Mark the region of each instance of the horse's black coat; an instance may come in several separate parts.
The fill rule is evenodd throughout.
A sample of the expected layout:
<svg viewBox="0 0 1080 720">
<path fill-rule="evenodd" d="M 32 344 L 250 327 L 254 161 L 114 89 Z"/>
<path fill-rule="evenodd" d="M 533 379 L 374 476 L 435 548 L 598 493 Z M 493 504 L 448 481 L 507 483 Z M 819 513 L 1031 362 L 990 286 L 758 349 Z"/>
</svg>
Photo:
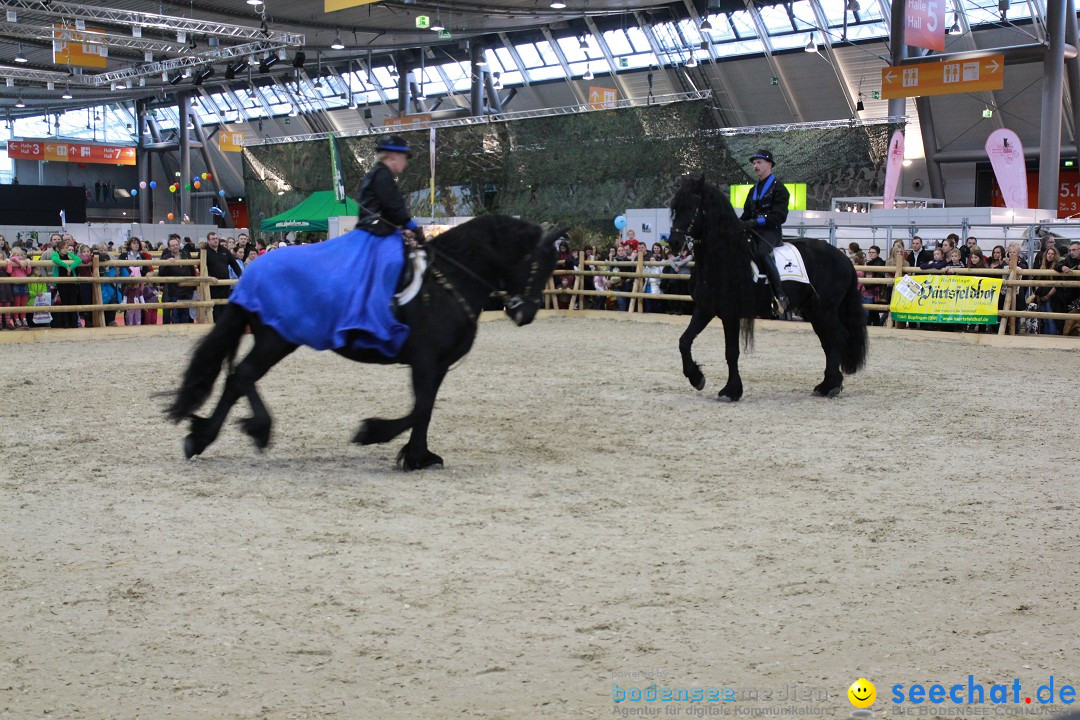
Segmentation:
<svg viewBox="0 0 1080 720">
<path fill-rule="evenodd" d="M 470 351 L 477 329 L 475 320 L 494 288 L 508 292 L 506 312 L 520 326 L 530 323 L 542 303 L 542 290 L 555 265 L 554 240 L 565 231 L 561 228 L 543 235 L 541 227 L 503 215 L 483 216 L 447 231 L 431 242 L 431 264 L 419 296 L 401 309 L 401 320 L 411 328 L 409 336 L 397 357 L 387 358 L 372 350 L 334 350 L 340 355 L 359 362 L 410 365 L 415 401 L 412 411 L 399 419 L 369 418 L 362 423 L 353 440 L 360 444 L 386 443 L 411 428 L 411 437 L 398 456 L 399 464 L 410 470 L 442 465 L 442 458 L 428 450 L 427 431 L 437 391 L 450 366 Z M 256 389 L 256 382 L 297 347 L 242 307 L 231 303 L 212 331 L 197 345 L 181 386 L 166 413 L 175 422 L 190 418 L 190 432 L 185 439 L 184 452 L 188 458 L 201 453 L 215 440 L 231 407 L 242 396 L 248 397 L 253 414 L 241 424 L 260 450 L 269 444 L 272 419 Z M 194 413 L 209 396 L 225 361 L 232 362 L 245 329 L 250 325 L 256 342 L 248 355 L 229 373 L 220 399 L 212 415 L 206 419 Z"/>
<path fill-rule="evenodd" d="M 696 389 L 703 389 L 705 377 L 691 354 L 693 341 L 715 316 L 723 321 L 729 375 L 727 383 L 719 392 L 719 397 L 737 401 L 742 397 L 743 387 L 738 368 L 740 325 L 745 345 L 753 340 L 753 317 L 767 311 L 771 295 L 755 284 L 751 278 L 749 248 L 738 218 L 726 196 L 702 178 L 682 177 L 670 204 L 672 219 L 672 241 L 678 243 L 687 236 L 694 238 L 694 266 L 690 282 L 695 305 L 690 324 L 679 342 L 684 374 Z M 787 282 L 783 287 L 791 303 L 814 328 L 825 354 L 826 364 L 824 380 L 813 389 L 816 394 L 833 398 L 842 390 L 843 373 L 854 374 L 865 364 L 867 353 L 866 321 L 853 266 L 844 254 L 821 240 L 788 239 L 802 254 L 811 284 Z"/>
</svg>

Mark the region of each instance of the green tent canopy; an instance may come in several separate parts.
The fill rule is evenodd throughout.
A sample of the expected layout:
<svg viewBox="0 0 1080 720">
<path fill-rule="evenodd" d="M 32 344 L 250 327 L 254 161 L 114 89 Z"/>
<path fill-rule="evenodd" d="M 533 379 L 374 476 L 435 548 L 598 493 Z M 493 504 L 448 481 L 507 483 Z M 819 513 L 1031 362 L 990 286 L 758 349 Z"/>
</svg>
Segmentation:
<svg viewBox="0 0 1080 720">
<path fill-rule="evenodd" d="M 316 191 L 296 206 L 276 216 L 263 220 L 260 224 L 260 232 L 319 231 L 324 232 L 328 231 L 328 218 L 340 216 L 357 217 L 359 208 L 357 202 L 346 197 L 345 202 L 338 202 L 335 191 Z"/>
</svg>

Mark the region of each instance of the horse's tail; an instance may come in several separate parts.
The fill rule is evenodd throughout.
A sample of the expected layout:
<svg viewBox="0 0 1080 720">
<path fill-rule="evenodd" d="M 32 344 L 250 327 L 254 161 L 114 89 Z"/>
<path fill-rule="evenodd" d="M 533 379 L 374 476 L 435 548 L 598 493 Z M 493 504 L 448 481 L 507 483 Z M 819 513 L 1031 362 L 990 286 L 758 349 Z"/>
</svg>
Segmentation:
<svg viewBox="0 0 1080 720">
<path fill-rule="evenodd" d="M 165 411 L 168 419 L 178 422 L 193 414 L 209 396 L 225 360 L 231 365 L 248 322 L 245 311 L 241 307 L 229 303 L 211 331 L 197 345 L 182 381 L 181 387 L 175 393 L 173 401 Z"/>
<path fill-rule="evenodd" d="M 854 374 L 865 365 L 868 353 L 867 314 L 864 308 L 858 286 L 857 276 L 852 270 L 850 282 L 838 308 L 839 319 L 844 331 L 844 340 L 841 346 L 841 370 L 847 374 Z"/>
</svg>

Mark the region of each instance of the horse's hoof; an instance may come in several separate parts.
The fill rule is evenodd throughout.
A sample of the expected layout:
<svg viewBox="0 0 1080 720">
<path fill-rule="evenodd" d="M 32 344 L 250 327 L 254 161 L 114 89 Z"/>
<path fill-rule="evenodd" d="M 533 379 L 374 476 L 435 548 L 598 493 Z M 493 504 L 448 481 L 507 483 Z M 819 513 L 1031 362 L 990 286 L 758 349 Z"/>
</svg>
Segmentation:
<svg viewBox="0 0 1080 720">
<path fill-rule="evenodd" d="M 706 384 L 706 378 L 702 375 L 700 379 L 696 382 L 692 382 L 693 387 L 698 391 L 702 391 Z"/>
<path fill-rule="evenodd" d="M 729 390 L 725 388 L 718 393 L 718 400 L 727 400 L 731 402 L 736 402 L 740 400 L 742 396 L 742 393 Z"/>
<path fill-rule="evenodd" d="M 826 397 L 831 399 L 839 396 L 842 390 L 842 386 L 837 386 L 832 388 L 826 393 Z"/>
<path fill-rule="evenodd" d="M 191 460 L 199 456 L 202 449 L 199 447 L 197 442 L 191 434 L 185 437 L 183 444 L 183 450 L 186 459 Z"/>
<path fill-rule="evenodd" d="M 426 452 L 423 457 L 419 458 L 410 456 L 407 444 L 399 453 L 397 459 L 397 466 L 406 471 L 423 470 L 440 470 L 444 468 L 444 463 L 442 457 L 430 452 Z"/>
<path fill-rule="evenodd" d="M 271 427 L 270 423 L 263 421 L 258 421 L 254 418 L 245 418 L 239 422 L 243 432 L 252 438 L 257 450 L 261 452 L 267 448 L 270 442 L 271 431 Z"/>
</svg>

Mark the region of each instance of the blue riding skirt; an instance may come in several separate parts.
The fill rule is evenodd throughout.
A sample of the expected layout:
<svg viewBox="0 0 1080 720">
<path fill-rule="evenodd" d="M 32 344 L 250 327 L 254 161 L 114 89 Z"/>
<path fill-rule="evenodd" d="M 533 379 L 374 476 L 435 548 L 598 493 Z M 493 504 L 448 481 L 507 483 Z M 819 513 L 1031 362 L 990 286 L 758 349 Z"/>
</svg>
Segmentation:
<svg viewBox="0 0 1080 720">
<path fill-rule="evenodd" d="M 405 261 L 401 233 L 378 237 L 362 230 L 354 230 L 337 238 L 320 243 L 286 247 L 266 253 L 247 265 L 229 300 L 252 312 L 289 342 L 322 350 L 343 348 L 375 350 L 387 357 L 396 357 L 408 336 L 410 327 L 399 322 L 392 313 L 392 299 Z"/>
</svg>

